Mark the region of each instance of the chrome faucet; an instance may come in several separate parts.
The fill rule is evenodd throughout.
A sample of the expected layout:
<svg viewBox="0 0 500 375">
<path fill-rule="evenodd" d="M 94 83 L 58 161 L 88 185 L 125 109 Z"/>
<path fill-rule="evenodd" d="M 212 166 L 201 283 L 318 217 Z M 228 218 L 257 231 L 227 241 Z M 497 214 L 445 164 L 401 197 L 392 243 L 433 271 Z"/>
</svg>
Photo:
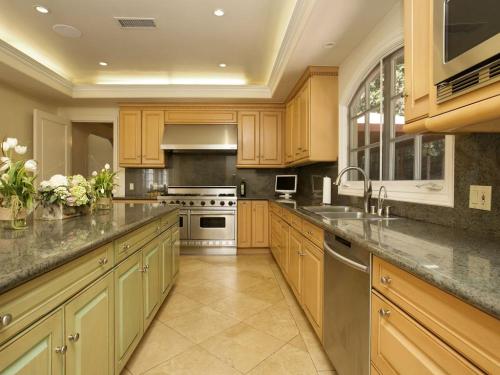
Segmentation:
<svg viewBox="0 0 500 375">
<path fill-rule="evenodd" d="M 340 186 L 341 179 L 344 174 L 349 171 L 354 170 L 359 172 L 363 175 L 364 181 L 364 211 L 367 215 L 369 212 L 370 201 L 372 196 L 372 186 L 371 181 L 367 175 L 364 170 L 358 167 L 350 166 L 352 167 L 347 167 L 342 170 L 338 175 L 336 180 L 335 185 Z"/>
<path fill-rule="evenodd" d="M 383 204 L 385 199 L 387 199 L 387 190 L 385 186 L 383 185 L 382 185 L 379 190 L 378 195 L 377 208 L 377 212 L 378 216 L 382 216 L 383 212 Z M 384 191 L 384 195 L 382 198 L 382 189 Z"/>
</svg>

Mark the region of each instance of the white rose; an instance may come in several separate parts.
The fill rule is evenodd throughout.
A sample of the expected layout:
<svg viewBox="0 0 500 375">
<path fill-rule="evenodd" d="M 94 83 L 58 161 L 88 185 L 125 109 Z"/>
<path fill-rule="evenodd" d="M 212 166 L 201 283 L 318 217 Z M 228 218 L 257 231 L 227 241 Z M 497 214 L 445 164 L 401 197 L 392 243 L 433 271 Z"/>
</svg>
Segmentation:
<svg viewBox="0 0 500 375">
<path fill-rule="evenodd" d="M 5 141 L 6 142 L 2 142 L 2 150 L 5 152 L 9 151 L 10 147 L 10 144 L 9 143 Z"/>
<path fill-rule="evenodd" d="M 100 191 L 103 195 L 104 193 L 105 192 L 103 188 L 101 188 Z"/>
<path fill-rule="evenodd" d="M 45 180 L 40 183 L 41 188 L 45 189 L 50 186 L 50 182 Z"/>
<path fill-rule="evenodd" d="M 30 159 L 25 162 L 24 166 L 26 170 L 26 171 L 34 173 L 37 171 L 37 164 L 35 160 Z"/>
<path fill-rule="evenodd" d="M 17 145 L 16 147 L 15 145 L 15 149 L 14 147 L 16 153 L 20 155 L 24 155 L 27 151 L 27 146 L 25 146 Z"/>
<path fill-rule="evenodd" d="M 3 172 L 7 170 L 11 166 L 11 162 L 10 158 L 6 157 L 0 157 L 0 172 Z"/>
<path fill-rule="evenodd" d="M 97 176 L 98 172 L 97 174 L 97 171 L 93 171 L 92 174 L 92 176 L 95 176 L 93 177 Z"/>
<path fill-rule="evenodd" d="M 16 145 L 17 147 L 18 142 L 17 138 L 6 138 L 5 142 L 6 141 L 9 144 L 10 148 L 15 148 Z"/>
<path fill-rule="evenodd" d="M 109 170 L 110 168 L 110 166 L 107 162 L 104 167 L 106 169 L 104 170 Z"/>
<path fill-rule="evenodd" d="M 112 192 L 113 195 L 116 194 L 116 189 L 113 189 Z"/>
<path fill-rule="evenodd" d="M 49 181 L 50 186 L 54 188 L 61 186 L 68 186 L 68 180 L 65 176 L 58 174 L 56 174 L 51 177 Z"/>
</svg>

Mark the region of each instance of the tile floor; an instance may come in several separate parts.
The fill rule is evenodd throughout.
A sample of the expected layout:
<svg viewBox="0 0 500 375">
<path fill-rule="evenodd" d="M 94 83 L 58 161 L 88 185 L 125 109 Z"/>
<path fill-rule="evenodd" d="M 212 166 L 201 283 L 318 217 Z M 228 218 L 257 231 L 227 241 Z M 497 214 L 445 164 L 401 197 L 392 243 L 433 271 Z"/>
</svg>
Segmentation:
<svg viewBox="0 0 500 375">
<path fill-rule="evenodd" d="M 179 279 L 121 375 L 186 374 L 220 375 L 229 374 L 275 375 L 288 374 L 306 375 L 313 374 L 335 374 L 318 340 L 275 263 L 270 255 L 242 255 L 238 256 L 182 256 Z"/>
</svg>

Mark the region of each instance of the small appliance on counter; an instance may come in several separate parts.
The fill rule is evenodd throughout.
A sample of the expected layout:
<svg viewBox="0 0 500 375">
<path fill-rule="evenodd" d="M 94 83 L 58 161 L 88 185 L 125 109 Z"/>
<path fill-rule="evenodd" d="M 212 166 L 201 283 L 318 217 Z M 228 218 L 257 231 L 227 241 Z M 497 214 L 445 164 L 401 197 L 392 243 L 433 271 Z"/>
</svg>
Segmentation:
<svg viewBox="0 0 500 375">
<path fill-rule="evenodd" d="M 246 183 L 245 179 L 242 179 L 240 183 L 239 189 L 239 193 L 240 197 L 245 197 L 246 195 Z"/>
<path fill-rule="evenodd" d="M 279 198 L 287 199 L 291 199 L 292 194 L 296 193 L 297 189 L 297 175 L 276 175 L 275 186 L 275 193 L 282 193 Z"/>
</svg>

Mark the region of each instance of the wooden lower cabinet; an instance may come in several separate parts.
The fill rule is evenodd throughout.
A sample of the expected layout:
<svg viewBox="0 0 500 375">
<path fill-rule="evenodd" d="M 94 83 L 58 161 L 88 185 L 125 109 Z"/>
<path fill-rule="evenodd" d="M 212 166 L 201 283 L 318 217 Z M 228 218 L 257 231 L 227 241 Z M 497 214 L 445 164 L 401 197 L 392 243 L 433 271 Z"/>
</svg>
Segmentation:
<svg viewBox="0 0 500 375">
<path fill-rule="evenodd" d="M 322 338 L 323 301 L 323 284 L 324 280 L 323 275 L 323 254 L 321 250 L 307 240 L 303 240 L 302 261 L 302 281 L 301 279 L 302 303 L 305 311 L 313 327 L 320 339 Z"/>
<path fill-rule="evenodd" d="M 140 251 L 132 255 L 117 267 L 114 272 L 115 286 L 115 362 L 116 364 L 115 371 L 118 375 L 130 357 L 141 338 L 143 331 L 143 305 L 142 270 L 142 254 Z"/>
<path fill-rule="evenodd" d="M 145 331 L 153 320 L 154 314 L 159 307 L 161 292 L 161 284 L 160 277 L 162 265 L 161 258 L 162 247 L 160 240 L 153 240 L 152 242 L 145 246 L 142 252 L 142 262 L 143 266 L 142 271 L 143 281 L 142 279 L 143 291 L 143 296 L 144 310 L 143 308 L 144 324 L 143 328 Z"/>
<path fill-rule="evenodd" d="M 269 204 L 267 200 L 253 200 L 251 201 L 242 201 L 238 202 L 237 226 L 238 228 L 238 247 L 243 248 L 265 248 L 269 247 Z"/>
<path fill-rule="evenodd" d="M 293 229 L 291 229 L 289 233 L 289 253 L 288 276 L 288 280 L 292 289 L 296 296 L 299 301 L 301 300 L 301 293 L 302 265 L 301 256 L 302 258 L 302 238 L 299 232 Z"/>
<path fill-rule="evenodd" d="M 464 358 L 390 302 L 376 293 L 372 293 L 371 330 L 371 360 L 381 374 L 416 374 L 420 375 L 431 374 L 481 374 L 481 372 Z"/>
<path fill-rule="evenodd" d="M 33 374 L 42 375 L 62 375 L 64 370 L 64 351 L 65 346 L 63 334 L 63 313 L 62 309 L 58 309 L 40 322 L 0 349 L 0 374 L 22 374 L 29 375 Z"/>
<path fill-rule="evenodd" d="M 247 200 L 243 201 L 239 201 L 237 204 L 237 244 L 239 248 L 248 248 L 252 247 L 252 201 Z"/>
<path fill-rule="evenodd" d="M 281 229 L 280 233 L 281 237 L 280 244 L 280 259 L 279 263 L 282 271 L 286 276 L 288 274 L 289 260 L 289 227 L 287 223 L 283 221 L 280 222 Z"/>
<path fill-rule="evenodd" d="M 101 375 L 112 375 L 114 370 L 114 294 L 113 275 L 111 273 L 78 295 L 65 306 L 65 335 L 67 339 L 66 366 L 66 375 L 90 374 Z"/>
</svg>

